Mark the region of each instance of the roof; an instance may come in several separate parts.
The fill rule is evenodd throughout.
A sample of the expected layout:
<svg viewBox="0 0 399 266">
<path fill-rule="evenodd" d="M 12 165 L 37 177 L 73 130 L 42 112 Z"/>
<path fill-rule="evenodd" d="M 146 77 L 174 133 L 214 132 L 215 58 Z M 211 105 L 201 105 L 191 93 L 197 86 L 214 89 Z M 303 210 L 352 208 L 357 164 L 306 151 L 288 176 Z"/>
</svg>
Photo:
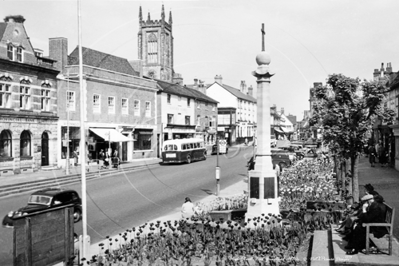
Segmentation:
<svg viewBox="0 0 399 266">
<path fill-rule="evenodd" d="M 71 192 L 75 190 L 66 189 L 52 188 L 47 188 L 45 189 L 39 190 L 32 193 L 32 195 L 42 195 L 53 196 L 58 194 L 62 192 Z"/>
<path fill-rule="evenodd" d="M 214 82 L 214 83 L 209 86 L 211 86 L 216 83 L 220 86 L 222 87 L 231 93 L 238 98 L 241 99 L 255 103 L 256 103 L 256 99 L 253 97 L 249 95 L 243 93 L 238 89 L 232 87 L 224 84 L 220 84 L 216 82 Z"/>
<path fill-rule="evenodd" d="M 7 23 L 1 22 L 0 25 L 0 41 L 2 38 L 4 33 L 6 28 L 7 28 Z"/>
<path fill-rule="evenodd" d="M 219 102 L 197 90 L 186 87 L 180 85 L 167 82 L 166 81 L 156 80 L 159 86 L 162 88 L 163 92 L 170 94 L 178 95 L 201 100 L 203 101 L 217 104 Z"/>
<path fill-rule="evenodd" d="M 399 87 L 399 72 L 395 73 L 393 78 L 389 85 L 391 90 L 393 90 Z"/>
<path fill-rule="evenodd" d="M 139 76 L 139 73 L 135 71 L 128 61 L 127 59 L 119 57 L 98 51 L 89 48 L 83 47 L 82 48 L 83 64 L 94 67 L 108 70 L 116 72 L 135 76 Z M 69 56 L 68 61 L 68 65 L 75 65 L 79 64 L 79 51 L 77 46 Z"/>
</svg>

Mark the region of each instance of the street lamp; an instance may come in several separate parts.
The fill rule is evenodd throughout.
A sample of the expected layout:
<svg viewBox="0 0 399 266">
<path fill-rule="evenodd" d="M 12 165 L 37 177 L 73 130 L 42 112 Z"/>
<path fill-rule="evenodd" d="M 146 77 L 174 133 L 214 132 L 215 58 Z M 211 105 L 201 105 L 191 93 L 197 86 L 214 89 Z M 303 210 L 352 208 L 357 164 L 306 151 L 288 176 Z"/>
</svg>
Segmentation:
<svg viewBox="0 0 399 266">
<path fill-rule="evenodd" d="M 216 156 L 217 154 L 216 161 L 216 168 L 215 172 L 216 182 L 216 195 L 219 196 L 220 190 L 220 172 L 221 170 L 219 164 L 219 148 L 218 131 L 218 120 L 217 118 L 215 123 L 216 129 L 216 139 L 215 137 L 216 143 Z"/>
</svg>

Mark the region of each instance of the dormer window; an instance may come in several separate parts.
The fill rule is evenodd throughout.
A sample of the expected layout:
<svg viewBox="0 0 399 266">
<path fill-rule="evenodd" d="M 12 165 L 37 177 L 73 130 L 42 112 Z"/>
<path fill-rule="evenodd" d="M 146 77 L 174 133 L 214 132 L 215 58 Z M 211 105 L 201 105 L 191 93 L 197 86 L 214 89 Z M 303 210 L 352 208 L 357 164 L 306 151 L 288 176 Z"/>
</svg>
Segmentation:
<svg viewBox="0 0 399 266">
<path fill-rule="evenodd" d="M 13 52 L 14 48 L 11 44 L 8 44 L 7 49 L 7 57 L 11 60 L 13 61 L 14 60 L 14 56 Z"/>
<path fill-rule="evenodd" d="M 16 61 L 21 62 L 22 62 L 22 59 L 23 51 L 21 47 L 17 47 L 16 52 Z"/>
<path fill-rule="evenodd" d="M 23 48 L 21 47 L 14 47 L 11 43 L 7 45 L 7 55 L 8 59 L 13 60 L 11 61 L 23 62 Z"/>
</svg>

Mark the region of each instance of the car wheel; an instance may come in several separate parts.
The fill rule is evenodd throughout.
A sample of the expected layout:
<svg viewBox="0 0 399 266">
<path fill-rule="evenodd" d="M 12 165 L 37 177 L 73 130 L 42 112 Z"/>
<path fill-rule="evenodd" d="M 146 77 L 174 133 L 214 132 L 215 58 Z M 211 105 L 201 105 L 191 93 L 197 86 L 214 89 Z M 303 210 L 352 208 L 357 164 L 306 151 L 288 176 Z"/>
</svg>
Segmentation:
<svg viewBox="0 0 399 266">
<path fill-rule="evenodd" d="M 187 163 L 190 164 L 191 162 L 191 156 L 189 155 L 187 155 Z"/>
<path fill-rule="evenodd" d="M 74 218 L 74 222 L 76 223 L 81 220 L 82 216 L 82 214 L 81 210 L 77 209 L 75 209 L 74 212 L 73 216 Z"/>
<path fill-rule="evenodd" d="M 280 171 L 284 170 L 282 169 L 287 167 L 287 164 L 283 162 L 281 162 L 279 163 Z"/>
</svg>

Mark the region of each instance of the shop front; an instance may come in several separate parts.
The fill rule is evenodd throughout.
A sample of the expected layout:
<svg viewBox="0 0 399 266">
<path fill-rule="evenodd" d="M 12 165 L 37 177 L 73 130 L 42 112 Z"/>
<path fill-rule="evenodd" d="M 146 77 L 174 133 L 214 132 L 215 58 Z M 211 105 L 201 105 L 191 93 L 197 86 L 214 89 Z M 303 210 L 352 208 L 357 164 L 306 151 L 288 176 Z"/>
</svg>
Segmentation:
<svg viewBox="0 0 399 266">
<path fill-rule="evenodd" d="M 87 159 L 89 163 L 98 163 L 100 151 L 109 152 L 110 156 L 117 156 L 122 162 L 132 160 L 133 142 L 134 141 L 132 133 L 125 132 L 121 133 L 117 126 L 113 127 L 113 128 L 99 127 L 101 125 L 88 125 L 88 128 L 85 133 L 86 139 L 86 145 Z M 80 165 L 80 147 L 81 143 L 80 128 L 80 123 L 77 121 L 71 121 L 66 125 L 65 123 L 60 125 L 60 133 L 59 140 L 60 138 L 61 155 L 58 164 L 59 167 L 66 167 L 68 157 L 69 159 L 69 166 Z M 130 158 L 129 155 L 129 145 L 130 149 Z"/>
<path fill-rule="evenodd" d="M 157 142 L 156 135 L 154 131 L 154 128 L 142 127 L 136 127 L 133 132 L 134 139 L 133 158 L 134 159 L 150 158 L 157 157 Z"/>
</svg>

